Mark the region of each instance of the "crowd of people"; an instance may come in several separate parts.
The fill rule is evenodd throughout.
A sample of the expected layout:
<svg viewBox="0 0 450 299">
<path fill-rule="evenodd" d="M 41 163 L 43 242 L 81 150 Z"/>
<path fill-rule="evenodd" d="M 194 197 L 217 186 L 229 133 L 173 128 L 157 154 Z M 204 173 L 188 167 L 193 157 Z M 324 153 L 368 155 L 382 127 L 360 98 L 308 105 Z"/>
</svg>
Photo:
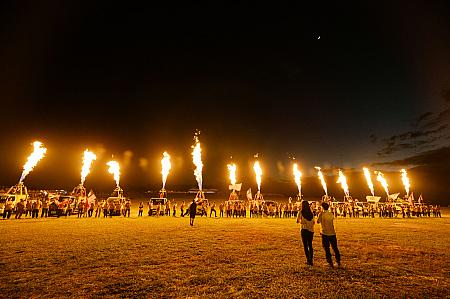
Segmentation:
<svg viewBox="0 0 450 299">
<path fill-rule="evenodd" d="M 117 201 L 101 200 L 89 201 L 85 199 L 78 201 L 67 201 L 59 202 L 45 197 L 40 198 L 30 198 L 26 200 L 21 200 L 15 204 L 10 200 L 0 203 L 0 210 L 3 210 L 3 219 L 10 219 L 15 212 L 15 219 L 26 218 L 43 218 L 51 216 L 70 216 L 75 214 L 78 218 L 87 217 L 108 217 L 119 216 L 130 217 L 132 202 L 128 199 Z M 219 203 L 203 200 L 196 205 L 195 214 L 202 217 L 235 218 L 296 218 L 301 208 L 301 203 L 306 201 L 293 201 L 290 197 L 287 203 L 281 203 L 273 201 L 244 201 L 237 199 L 226 200 Z M 416 217 L 442 217 L 440 205 L 429 205 L 421 204 L 417 205 L 384 203 L 340 202 L 330 201 L 329 208 L 334 217 L 341 217 L 345 218 L 374 217 L 388 218 L 399 217 L 407 218 Z M 142 218 L 145 209 L 148 216 L 161 216 L 184 217 L 192 213 L 189 208 L 192 203 L 184 201 L 178 203 L 174 200 L 167 200 L 163 197 L 164 201 L 155 202 L 151 200 L 147 202 L 141 201 L 137 206 L 137 216 Z M 319 202 L 313 201 L 308 203 L 314 216 L 318 215 L 321 208 Z"/>
</svg>

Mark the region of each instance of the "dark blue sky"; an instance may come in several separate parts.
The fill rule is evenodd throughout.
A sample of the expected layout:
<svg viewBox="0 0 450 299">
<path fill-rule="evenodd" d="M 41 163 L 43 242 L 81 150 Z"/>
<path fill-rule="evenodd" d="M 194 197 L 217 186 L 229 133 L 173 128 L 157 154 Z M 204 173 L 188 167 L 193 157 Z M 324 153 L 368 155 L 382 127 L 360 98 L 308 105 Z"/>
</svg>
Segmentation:
<svg viewBox="0 0 450 299">
<path fill-rule="evenodd" d="M 0 148 L 2 169 L 1 184 L 13 184 L 34 139 L 45 141 L 50 148 L 43 175 L 54 177 L 55 181 L 67 184 L 78 171 L 79 156 L 85 147 L 104 149 L 104 157 L 122 157 L 125 150 L 133 152 L 132 163 L 136 168 L 140 159 L 146 159 L 156 168 L 162 150 L 169 150 L 179 161 L 180 181 L 191 182 L 191 167 L 189 149 L 194 129 L 200 128 L 211 173 L 221 173 L 223 165 L 231 155 L 245 166 L 255 153 L 260 153 L 274 177 L 283 177 L 276 162 L 288 163 L 288 156 L 296 156 L 308 174 L 314 165 L 349 167 L 358 167 L 363 163 L 392 161 L 449 145 L 448 117 L 450 78 L 449 6 L 447 1 L 391 3 L 387 2 L 280 5 L 234 5 L 214 3 L 207 6 L 165 7 L 121 3 L 65 1 L 20 3 L 11 1 L 1 4 L 0 95 L 3 111 L 1 133 L 8 142 Z M 156 171 L 144 181 L 156 180 L 159 175 Z M 70 175 L 61 175 L 60 168 L 68 168 Z"/>
</svg>

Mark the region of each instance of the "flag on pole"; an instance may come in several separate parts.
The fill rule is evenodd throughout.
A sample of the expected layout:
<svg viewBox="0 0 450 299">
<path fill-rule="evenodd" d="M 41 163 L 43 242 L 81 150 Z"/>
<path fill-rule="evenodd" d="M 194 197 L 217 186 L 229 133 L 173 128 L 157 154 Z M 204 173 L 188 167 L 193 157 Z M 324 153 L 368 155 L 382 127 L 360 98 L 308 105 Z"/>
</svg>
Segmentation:
<svg viewBox="0 0 450 299">
<path fill-rule="evenodd" d="M 412 191 L 408 199 L 410 207 L 411 206 L 413 206 L 414 200 L 414 196 Z"/>
<path fill-rule="evenodd" d="M 247 198 L 248 200 L 252 200 L 253 199 L 252 195 L 251 188 L 249 188 L 246 193 Z"/>
<path fill-rule="evenodd" d="M 238 183 L 240 184 L 230 185 L 229 186 L 229 190 L 234 190 L 240 192 L 242 185 L 242 183 Z"/>
<path fill-rule="evenodd" d="M 91 189 L 88 195 L 87 199 L 87 203 L 92 204 L 93 204 L 96 198 L 96 197 L 92 189 Z"/>
<path fill-rule="evenodd" d="M 419 204 L 423 203 L 423 198 L 421 193 L 418 199 Z"/>
</svg>

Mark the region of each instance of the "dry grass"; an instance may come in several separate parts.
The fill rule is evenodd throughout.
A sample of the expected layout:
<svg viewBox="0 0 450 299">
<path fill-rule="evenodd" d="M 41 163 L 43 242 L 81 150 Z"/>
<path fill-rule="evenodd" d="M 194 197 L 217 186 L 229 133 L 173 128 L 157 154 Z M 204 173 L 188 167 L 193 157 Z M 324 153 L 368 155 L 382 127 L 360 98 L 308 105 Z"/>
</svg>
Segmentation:
<svg viewBox="0 0 450 299">
<path fill-rule="evenodd" d="M 315 267 L 307 267 L 299 238 L 299 229 L 294 219 L 196 219 L 195 227 L 189 227 L 187 218 L 160 217 L 97 219 L 79 219 L 73 217 L 66 219 L 20 220 L 0 221 L 0 227 L 3 237 L 0 264 L 0 297 L 195 297 L 365 297 L 435 297 L 444 298 L 450 296 L 450 218 L 434 219 L 338 219 L 336 224 L 343 265 L 342 269 L 328 269 L 321 246 L 318 225 L 314 237 Z"/>
</svg>

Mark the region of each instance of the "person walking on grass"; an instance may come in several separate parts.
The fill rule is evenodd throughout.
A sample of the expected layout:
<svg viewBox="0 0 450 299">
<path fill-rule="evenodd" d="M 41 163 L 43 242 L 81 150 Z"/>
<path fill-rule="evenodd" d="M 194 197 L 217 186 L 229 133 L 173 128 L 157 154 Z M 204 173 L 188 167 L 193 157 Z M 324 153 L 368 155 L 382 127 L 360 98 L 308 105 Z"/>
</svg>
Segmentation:
<svg viewBox="0 0 450 299">
<path fill-rule="evenodd" d="M 125 203 L 125 207 L 123 215 L 125 218 L 126 216 L 130 217 L 131 201 L 129 200 L 128 199 Z"/>
<path fill-rule="evenodd" d="M 13 207 L 13 202 L 9 199 L 8 198 L 4 206 L 3 219 L 10 219 L 12 213 Z"/>
<path fill-rule="evenodd" d="M 139 207 L 138 217 L 142 217 L 143 213 L 144 203 L 142 202 L 140 202 Z"/>
<path fill-rule="evenodd" d="M 42 201 L 42 207 L 41 218 L 43 218 L 45 216 L 46 219 L 48 215 L 48 209 L 49 205 L 48 200 L 44 198 Z"/>
<path fill-rule="evenodd" d="M 22 198 L 17 204 L 17 209 L 15 217 L 16 219 L 20 219 L 22 215 L 24 212 L 25 208 L 25 204 Z"/>
<path fill-rule="evenodd" d="M 215 205 L 216 207 L 215 202 L 213 202 L 210 209 L 210 215 L 209 217 L 211 218 L 213 211 L 216 219 L 217 217 L 217 216 L 215 207 Z"/>
<path fill-rule="evenodd" d="M 303 200 L 301 207 L 301 211 L 297 213 L 297 223 L 301 223 L 301 236 L 308 265 L 313 266 L 313 249 L 312 244 L 314 233 L 314 217 L 309 205 L 308 201 Z"/>
<path fill-rule="evenodd" d="M 184 211 L 185 206 L 185 202 L 183 201 L 180 208 L 181 210 L 181 215 L 180 213 L 181 217 L 184 217 L 185 216 Z"/>
<path fill-rule="evenodd" d="M 320 212 L 318 216 L 317 223 L 321 225 L 322 244 L 324 248 L 326 256 L 326 259 L 329 265 L 333 268 L 333 263 L 331 254 L 330 249 L 330 244 L 333 249 L 335 256 L 336 261 L 339 268 L 341 265 L 340 253 L 338 248 L 336 234 L 334 226 L 334 219 L 333 215 L 329 210 L 329 204 L 323 201 L 322 206 L 323 211 Z"/>
<path fill-rule="evenodd" d="M 175 217 L 176 217 L 176 212 L 177 206 L 176 202 L 173 201 L 172 208 L 172 216 Z"/>
<path fill-rule="evenodd" d="M 193 200 L 189 207 L 190 223 L 191 227 L 192 226 L 194 225 L 195 215 L 196 217 L 197 204 L 194 198 Z"/>
<path fill-rule="evenodd" d="M 77 218 L 81 218 L 82 217 L 84 213 L 84 210 L 85 204 L 83 200 L 78 204 L 78 213 Z"/>
</svg>

